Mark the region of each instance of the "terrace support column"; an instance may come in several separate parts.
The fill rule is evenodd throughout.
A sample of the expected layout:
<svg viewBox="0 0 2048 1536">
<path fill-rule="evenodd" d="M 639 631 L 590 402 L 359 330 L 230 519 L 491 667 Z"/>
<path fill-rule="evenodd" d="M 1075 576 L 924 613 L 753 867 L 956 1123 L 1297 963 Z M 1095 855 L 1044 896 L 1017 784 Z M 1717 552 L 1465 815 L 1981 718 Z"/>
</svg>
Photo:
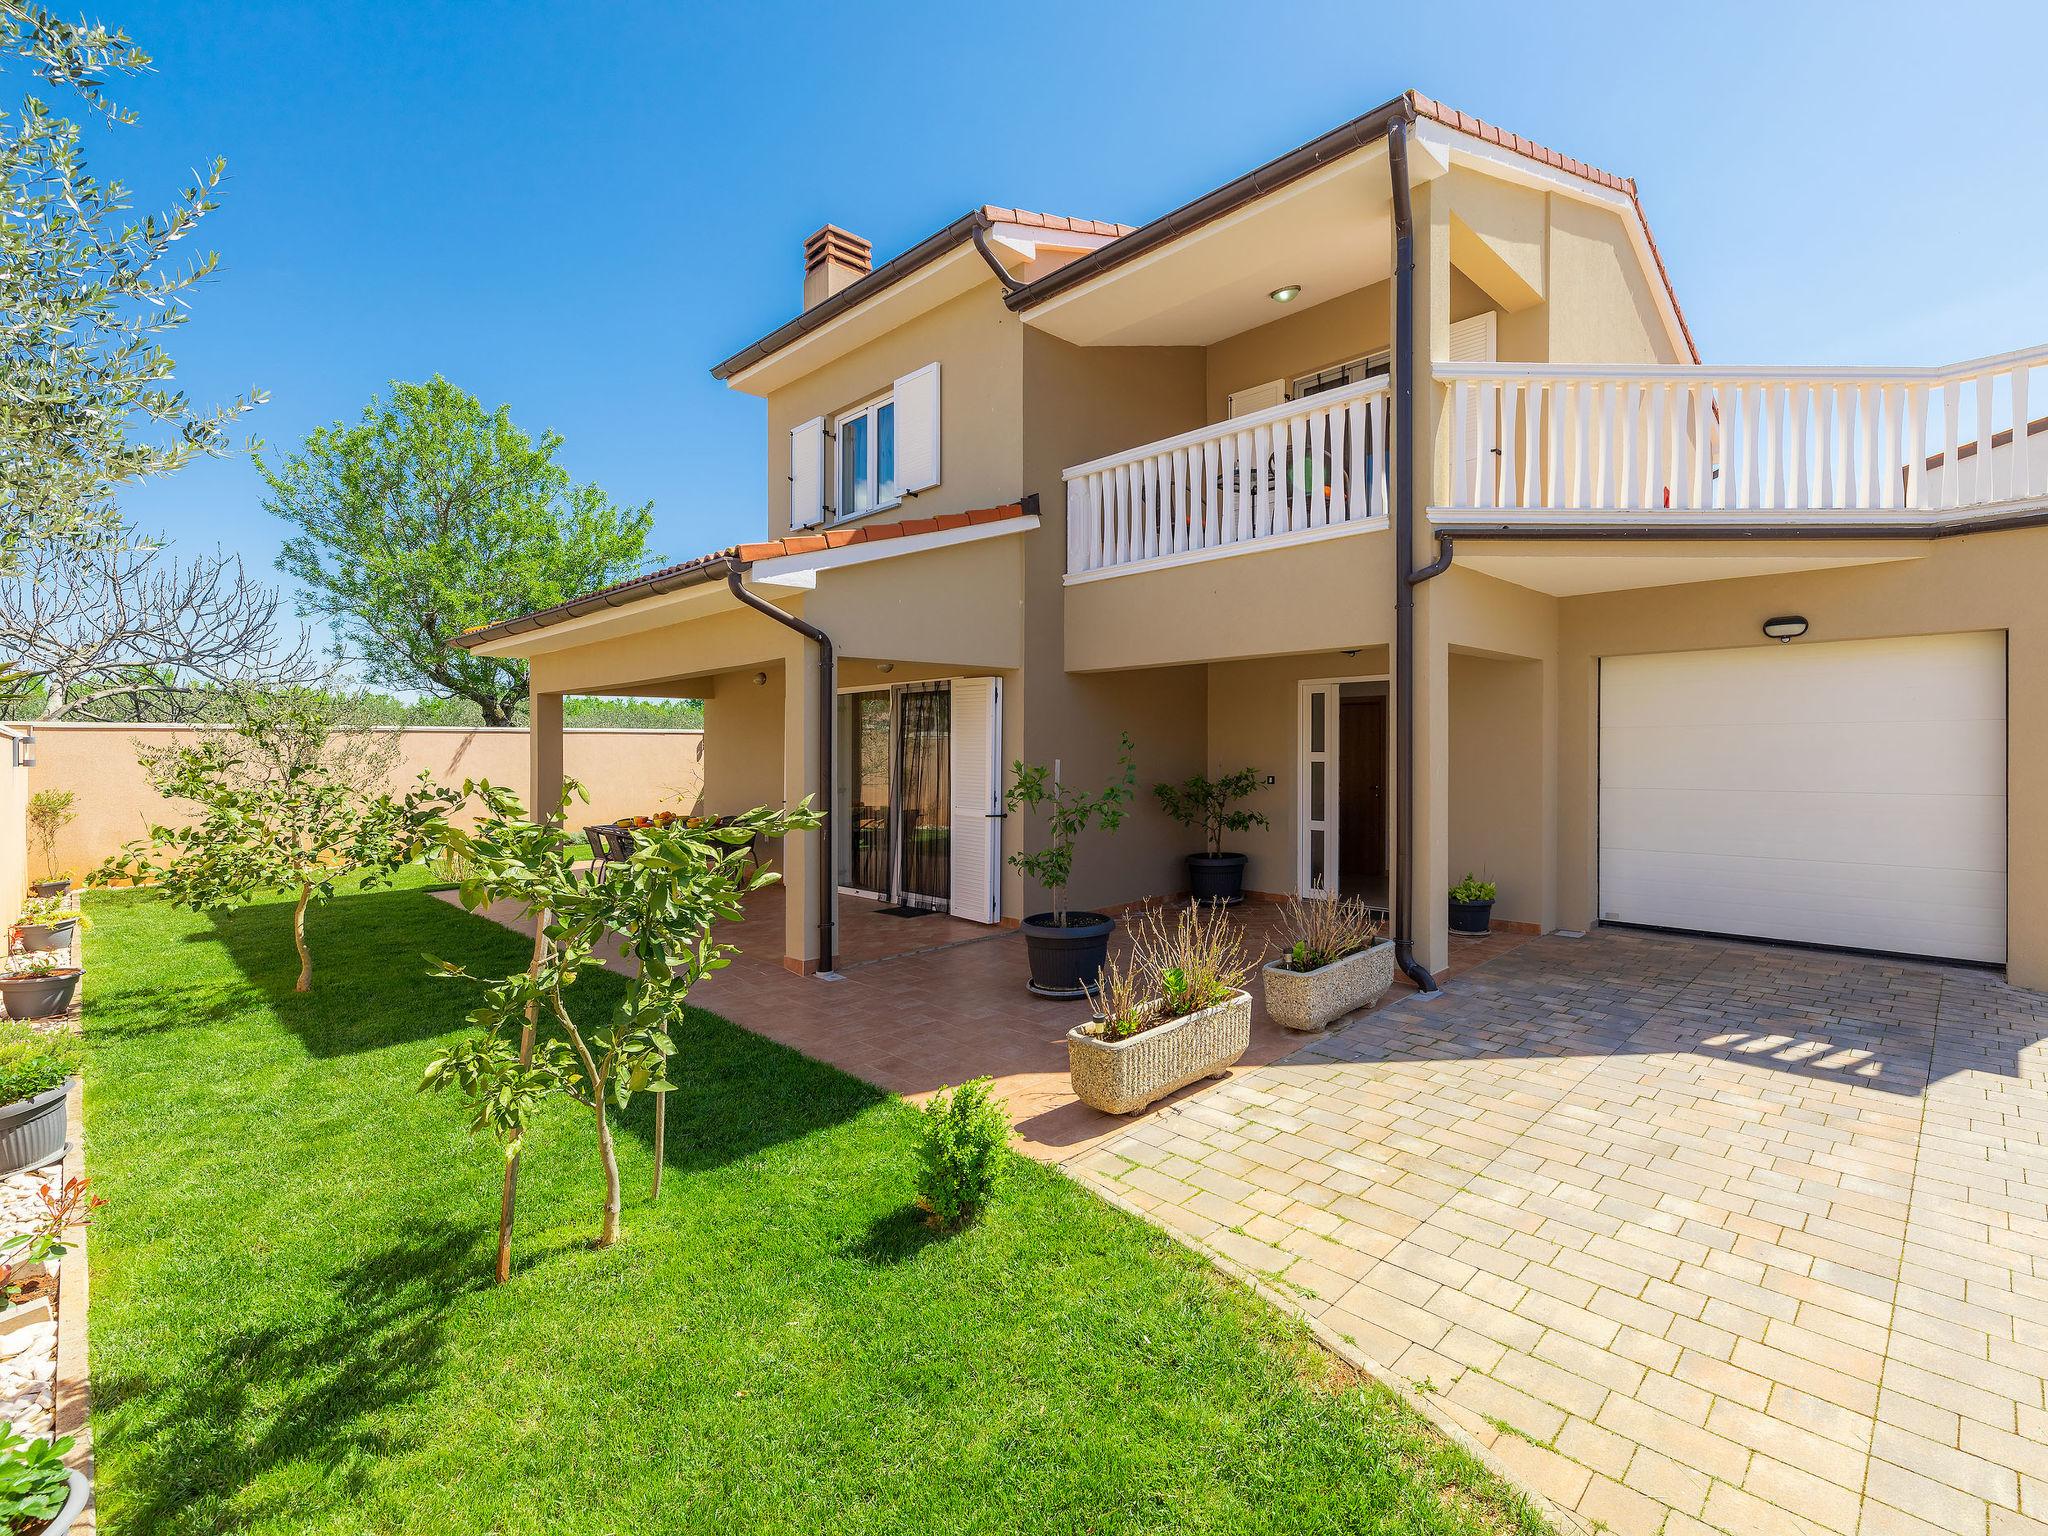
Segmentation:
<svg viewBox="0 0 2048 1536">
<path fill-rule="evenodd" d="M 563 746 L 564 696 L 560 693 L 545 693 L 530 690 L 529 767 L 529 812 L 535 821 L 553 818 L 559 814 L 564 778 Z"/>
<path fill-rule="evenodd" d="M 824 734 L 830 727 L 814 677 L 816 661 L 808 646 L 800 643 L 784 656 L 783 729 L 784 805 L 793 807 L 809 795 L 818 809 L 825 810 L 819 780 L 819 756 Z M 780 866 L 785 904 L 785 967 L 798 975 L 816 974 L 820 960 L 820 861 L 829 856 L 829 826 L 821 831 L 793 831 L 784 838 Z"/>
</svg>

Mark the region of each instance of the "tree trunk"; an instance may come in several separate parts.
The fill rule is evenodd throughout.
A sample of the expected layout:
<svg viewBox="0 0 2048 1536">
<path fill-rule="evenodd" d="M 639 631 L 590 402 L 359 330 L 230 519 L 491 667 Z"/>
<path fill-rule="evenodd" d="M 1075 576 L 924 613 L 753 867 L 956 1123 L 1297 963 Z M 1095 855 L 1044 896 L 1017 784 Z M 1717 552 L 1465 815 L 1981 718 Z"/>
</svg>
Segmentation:
<svg viewBox="0 0 2048 1536">
<path fill-rule="evenodd" d="M 502 701 L 496 698 L 485 698 L 478 700 L 482 714 L 483 722 L 486 727 L 504 727 L 513 724 L 512 713 Z"/>
<path fill-rule="evenodd" d="M 310 991 L 312 977 L 312 960 L 305 936 L 305 915 L 312 892 L 311 885 L 301 885 L 293 916 L 293 938 L 300 961 L 300 969 L 295 989 L 299 993 L 306 993 Z"/>
<path fill-rule="evenodd" d="M 511 1244 L 519 1167 L 519 1154 L 515 1152 L 507 1161 L 501 1197 L 501 1212 L 496 1267 L 496 1280 L 500 1285 L 509 1281 Z M 537 1025 L 537 1003 L 528 1003 L 521 1033 L 519 1059 L 522 1070 L 530 1066 Z M 543 961 L 546 942 L 545 931 L 549 914 L 543 909 L 535 914 L 534 944 L 528 973 L 530 977 L 537 973 Z"/>
<path fill-rule="evenodd" d="M 617 1243 L 619 1235 L 621 1203 L 620 1178 L 604 1095 L 600 1091 L 595 1107 L 601 1160 L 605 1174 L 607 1191 L 604 1219 L 596 1247 L 607 1248 Z"/>
<path fill-rule="evenodd" d="M 652 1180 L 651 1199 L 658 1201 L 661 1189 L 662 1176 L 665 1159 L 665 1124 L 667 1093 L 656 1093 L 656 1120 L 654 1140 L 654 1166 Z"/>
</svg>

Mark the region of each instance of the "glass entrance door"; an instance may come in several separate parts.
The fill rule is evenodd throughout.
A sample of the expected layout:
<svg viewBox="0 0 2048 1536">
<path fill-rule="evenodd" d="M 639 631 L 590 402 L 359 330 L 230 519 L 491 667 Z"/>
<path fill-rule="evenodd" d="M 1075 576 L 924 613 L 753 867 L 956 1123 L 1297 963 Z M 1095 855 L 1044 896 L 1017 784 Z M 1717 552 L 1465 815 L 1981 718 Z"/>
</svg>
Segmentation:
<svg viewBox="0 0 2048 1536">
<path fill-rule="evenodd" d="M 838 700 L 836 784 L 838 835 L 836 841 L 836 877 L 842 890 L 891 900 L 894 850 L 891 833 L 892 695 L 888 689 L 842 694 Z"/>
<path fill-rule="evenodd" d="M 905 685 L 896 691 L 898 716 L 896 794 L 897 898 L 903 905 L 943 909 L 950 904 L 951 886 L 951 697 L 947 683 Z"/>
</svg>

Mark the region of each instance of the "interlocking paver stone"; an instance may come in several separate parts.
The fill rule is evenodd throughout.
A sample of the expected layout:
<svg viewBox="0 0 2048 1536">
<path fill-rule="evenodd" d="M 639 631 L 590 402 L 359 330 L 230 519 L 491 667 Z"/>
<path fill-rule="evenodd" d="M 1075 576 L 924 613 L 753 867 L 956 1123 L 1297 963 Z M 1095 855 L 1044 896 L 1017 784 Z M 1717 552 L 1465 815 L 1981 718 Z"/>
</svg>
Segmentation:
<svg viewBox="0 0 2048 1536">
<path fill-rule="evenodd" d="M 1505 1468 L 1589 1527 L 1632 1533 L 2019 1531 L 2048 1517 L 2048 999 L 1962 968 L 1603 930 L 1582 939 L 1541 938 L 1460 973 L 1429 1003 L 1404 994 L 1280 1059 L 1148 1118 L 1070 1168 L 1122 1195 L 1178 1188 L 1176 1209 L 1149 1209 L 1225 1260 L 1245 1238 L 1201 1221 L 1203 1205 L 1234 1186 L 1168 1176 L 1174 1152 L 1286 1201 L 1249 1230 L 1306 1277 L 1296 1301 L 1401 1384 L 1427 1377 L 1420 1405 L 1487 1443 Z M 1255 1182 L 1244 1165 L 1260 1141 L 1287 1148 Z"/>
</svg>

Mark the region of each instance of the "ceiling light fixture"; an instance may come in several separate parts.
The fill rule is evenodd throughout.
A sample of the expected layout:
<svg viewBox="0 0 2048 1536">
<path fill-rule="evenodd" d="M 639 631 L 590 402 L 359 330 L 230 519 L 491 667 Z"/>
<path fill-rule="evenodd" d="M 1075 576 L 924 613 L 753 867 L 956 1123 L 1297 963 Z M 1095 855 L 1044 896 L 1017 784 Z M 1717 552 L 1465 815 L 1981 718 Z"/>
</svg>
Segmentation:
<svg viewBox="0 0 2048 1536">
<path fill-rule="evenodd" d="M 1297 297 L 1301 291 L 1300 284 L 1289 283 L 1271 291 L 1269 297 L 1273 300 L 1280 303 L 1288 303 Z"/>
<path fill-rule="evenodd" d="M 1776 639 L 1783 643 L 1788 643 L 1793 639 L 1804 635 L 1808 629 L 1808 622 L 1804 616 L 1788 615 L 1768 618 L 1762 625 L 1762 632 L 1768 637 Z"/>
</svg>

